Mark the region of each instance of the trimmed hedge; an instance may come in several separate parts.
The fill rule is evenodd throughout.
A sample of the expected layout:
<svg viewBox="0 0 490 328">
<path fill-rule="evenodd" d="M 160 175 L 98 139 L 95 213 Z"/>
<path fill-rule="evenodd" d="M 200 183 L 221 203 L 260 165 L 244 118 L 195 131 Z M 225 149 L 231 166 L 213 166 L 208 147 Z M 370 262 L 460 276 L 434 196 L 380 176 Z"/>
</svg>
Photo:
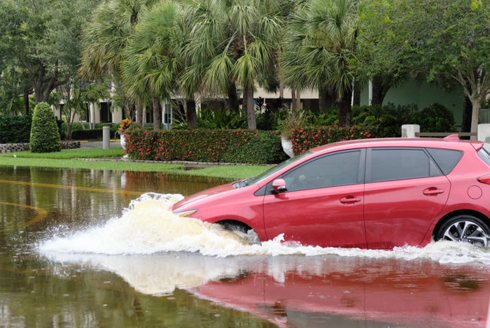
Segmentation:
<svg viewBox="0 0 490 328">
<path fill-rule="evenodd" d="M 315 127 L 299 129 L 292 129 L 289 139 L 292 141 L 293 150 L 294 154 L 299 154 L 311 148 L 330 143 L 341 141 L 379 137 L 378 136 L 378 131 L 377 127 L 367 126 L 368 127 L 355 126 L 348 128 L 344 128 L 336 126 L 331 127 Z"/>
<path fill-rule="evenodd" d="M 58 152 L 61 151 L 61 141 L 56 119 L 49 104 L 41 102 L 35 108 L 32 120 L 30 140 L 30 146 L 31 152 L 36 153 Z"/>
<path fill-rule="evenodd" d="M 72 131 L 72 140 L 80 140 L 93 139 L 102 140 L 103 138 L 103 130 L 101 127 L 100 129 L 96 128 L 98 129 L 94 129 L 76 130 Z M 115 135 L 115 132 L 119 129 L 112 127 L 111 126 L 110 132 L 110 136 L 112 139 Z"/>
<path fill-rule="evenodd" d="M 152 131 L 141 129 L 135 129 L 125 133 L 127 137 L 126 142 L 126 152 L 131 159 L 166 161 L 180 160 L 186 161 L 235 163 L 266 164 L 273 164 L 278 163 L 288 158 L 282 149 L 280 131 L 240 130 L 174 130 L 168 131 L 164 130 Z M 310 148 L 329 143 L 345 140 L 376 137 L 376 127 L 362 127 L 342 128 L 335 126 L 292 130 L 291 137 L 295 154 L 299 154 Z"/>
<path fill-rule="evenodd" d="M 166 161 L 175 160 L 205 162 L 219 162 L 265 164 L 281 162 L 287 158 L 282 149 L 279 132 L 275 131 L 241 130 L 173 130 L 169 131 L 165 130 L 151 131 L 140 129 L 135 129 L 126 133 L 127 138 L 126 152 L 131 159 Z"/>
<path fill-rule="evenodd" d="M 30 139 L 31 124 L 32 120 L 32 115 L 14 116 L 0 115 L 0 143 L 28 143 Z"/>
</svg>

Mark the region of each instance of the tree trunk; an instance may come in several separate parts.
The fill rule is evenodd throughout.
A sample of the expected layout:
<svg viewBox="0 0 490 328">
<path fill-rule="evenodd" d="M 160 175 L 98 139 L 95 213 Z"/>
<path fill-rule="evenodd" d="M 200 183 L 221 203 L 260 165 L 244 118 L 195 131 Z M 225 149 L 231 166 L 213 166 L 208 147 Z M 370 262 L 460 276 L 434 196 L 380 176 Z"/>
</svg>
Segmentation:
<svg viewBox="0 0 490 328">
<path fill-rule="evenodd" d="M 72 138 L 72 132 L 73 122 L 71 96 L 71 88 L 68 86 L 66 93 L 67 94 L 64 109 L 65 107 L 65 113 L 67 128 L 66 136 L 66 140 L 71 140 Z"/>
<path fill-rule="evenodd" d="M 244 109 L 247 113 L 247 117 L 248 129 L 252 129 L 252 130 L 256 129 L 256 125 L 255 112 L 253 94 L 253 89 L 248 87 L 245 87 L 243 91 L 243 101 Z"/>
<path fill-rule="evenodd" d="M 187 123 L 188 129 L 193 129 L 197 127 L 197 120 L 196 107 L 196 103 L 194 99 L 190 99 L 186 101 L 186 109 Z"/>
<path fill-rule="evenodd" d="M 67 129 L 66 136 L 66 140 L 71 140 L 72 138 L 72 131 L 73 123 L 71 122 L 67 122 Z"/>
<path fill-rule="evenodd" d="M 334 106 L 335 101 L 335 96 L 333 91 L 332 88 L 328 87 L 329 86 L 325 86 L 319 89 L 319 111 L 320 113 L 324 113 Z"/>
<path fill-rule="evenodd" d="M 143 120 L 144 104 L 142 100 L 138 100 L 137 102 L 136 117 L 136 124 L 141 127 L 143 127 Z"/>
<path fill-rule="evenodd" d="M 384 83 L 382 78 L 378 76 L 375 76 L 372 81 L 372 87 L 373 91 L 372 98 L 372 105 L 382 105 L 385 97 L 390 88 L 390 86 L 386 83 Z"/>
<path fill-rule="evenodd" d="M 472 107 L 472 103 L 470 99 L 465 95 L 464 96 L 463 109 L 462 126 L 461 131 L 464 132 L 469 132 L 471 131 L 471 127 Z"/>
<path fill-rule="evenodd" d="M 34 87 L 34 93 L 35 101 L 36 105 L 42 102 L 42 93 L 41 89 L 39 85 L 35 84 Z"/>
<path fill-rule="evenodd" d="M 327 100 L 328 95 L 327 94 L 327 88 L 323 87 L 318 90 L 319 94 L 319 106 L 318 111 L 321 115 L 321 113 L 325 113 L 328 109 L 327 104 L 328 101 Z"/>
<path fill-rule="evenodd" d="M 295 89 L 291 89 L 291 107 L 289 107 L 293 110 L 296 110 L 296 91 Z"/>
<path fill-rule="evenodd" d="M 301 108 L 301 104 L 300 91 L 298 90 L 292 89 L 291 91 L 292 97 L 291 106 L 292 110 L 299 111 Z"/>
<path fill-rule="evenodd" d="M 66 120 L 67 129 L 65 139 L 67 140 L 71 140 L 72 138 L 73 123 L 73 119 L 69 111 L 67 116 L 65 114 Z"/>
<path fill-rule="evenodd" d="M 481 107 L 480 101 L 478 97 L 471 97 L 472 106 L 471 125 L 471 132 L 473 133 L 477 133 L 478 131 L 479 116 L 480 110 L 480 105 Z M 477 138 L 476 136 L 472 136 L 470 140 L 476 140 Z"/>
<path fill-rule="evenodd" d="M 361 86 L 358 80 L 357 79 L 354 83 L 354 96 L 353 105 L 356 106 L 360 106 L 361 90 Z"/>
<path fill-rule="evenodd" d="M 235 83 L 233 82 L 229 84 L 228 91 L 228 99 L 229 105 L 228 103 L 230 110 L 231 110 L 238 113 L 239 111 L 239 104 L 237 92 Z"/>
<path fill-rule="evenodd" d="M 156 130 L 161 130 L 162 128 L 162 110 L 159 96 L 153 96 L 153 121 L 154 119 L 153 125 L 153 129 Z"/>
<path fill-rule="evenodd" d="M 300 90 L 296 90 L 296 95 L 294 107 L 297 111 L 301 110 L 301 94 Z"/>
<path fill-rule="evenodd" d="M 29 93 L 26 91 L 24 91 L 23 102 L 23 111 L 24 115 L 28 115 L 30 111 L 29 104 Z"/>
<path fill-rule="evenodd" d="M 346 88 L 343 93 L 342 98 L 340 101 L 339 106 L 340 106 L 339 111 L 339 126 L 344 127 L 349 127 L 351 122 L 351 106 L 352 90 L 348 88 Z"/>
</svg>

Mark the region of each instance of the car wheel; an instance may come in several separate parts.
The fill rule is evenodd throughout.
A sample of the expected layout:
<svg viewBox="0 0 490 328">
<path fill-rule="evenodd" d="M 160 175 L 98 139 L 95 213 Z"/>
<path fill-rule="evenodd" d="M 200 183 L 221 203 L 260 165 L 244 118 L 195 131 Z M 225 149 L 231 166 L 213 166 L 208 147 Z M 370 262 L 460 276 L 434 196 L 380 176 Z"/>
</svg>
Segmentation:
<svg viewBox="0 0 490 328">
<path fill-rule="evenodd" d="M 224 222 L 225 223 L 220 223 L 220 224 L 223 228 L 232 232 L 236 234 L 247 241 L 249 243 L 253 245 L 255 244 L 257 245 L 261 245 L 261 242 L 259 237 L 257 233 L 252 229 L 245 225 L 240 224 L 236 223 Z"/>
<path fill-rule="evenodd" d="M 482 220 L 476 217 L 469 215 L 459 215 L 450 219 L 441 226 L 436 237 L 436 240 L 442 240 L 466 242 L 479 246 L 488 247 L 490 235 L 490 230 L 487 224 Z"/>
</svg>

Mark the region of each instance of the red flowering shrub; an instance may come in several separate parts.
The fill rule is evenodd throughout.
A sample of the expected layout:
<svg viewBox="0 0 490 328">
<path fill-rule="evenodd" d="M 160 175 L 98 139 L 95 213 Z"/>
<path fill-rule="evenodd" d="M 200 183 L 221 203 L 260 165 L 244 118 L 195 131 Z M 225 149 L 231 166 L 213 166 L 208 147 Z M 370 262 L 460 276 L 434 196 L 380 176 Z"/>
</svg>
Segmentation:
<svg viewBox="0 0 490 328">
<path fill-rule="evenodd" d="M 193 130 L 164 130 L 150 131 L 142 129 L 136 129 L 126 133 L 126 152 L 131 159 L 168 161 L 175 160 L 205 162 L 227 162 L 260 164 L 265 163 L 277 163 L 287 158 L 282 149 L 279 132 L 272 131 L 244 130 L 226 130 L 222 129 L 210 130 L 197 129 Z"/>
<path fill-rule="evenodd" d="M 287 158 L 282 148 L 279 131 L 241 130 L 216 129 L 212 130 L 195 129 L 191 130 L 162 130 L 152 131 L 141 129 L 135 129 L 126 132 L 126 153 L 133 159 L 146 160 L 169 161 L 179 160 L 184 161 L 241 163 L 264 164 L 279 163 Z M 299 154 L 310 148 L 329 143 L 345 140 L 376 137 L 376 127 L 362 127 L 342 128 L 335 126 L 331 127 L 308 128 L 292 130 L 290 137 L 293 143 L 294 154 Z"/>
</svg>

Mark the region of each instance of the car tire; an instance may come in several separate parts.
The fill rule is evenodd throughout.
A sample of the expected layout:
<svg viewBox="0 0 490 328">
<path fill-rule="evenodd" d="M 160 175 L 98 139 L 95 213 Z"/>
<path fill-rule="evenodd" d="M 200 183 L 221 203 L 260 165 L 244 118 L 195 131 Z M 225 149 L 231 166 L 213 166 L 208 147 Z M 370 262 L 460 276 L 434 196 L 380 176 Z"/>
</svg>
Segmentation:
<svg viewBox="0 0 490 328">
<path fill-rule="evenodd" d="M 435 239 L 437 241 L 442 240 L 466 242 L 473 244 L 477 246 L 488 247 L 490 244 L 489 237 L 490 239 L 490 229 L 487 223 L 477 217 L 470 215 L 458 215 L 445 222 L 440 228 Z"/>
<path fill-rule="evenodd" d="M 232 232 L 244 239 L 249 243 L 253 245 L 261 245 L 261 242 L 259 237 L 257 233 L 252 229 L 244 225 L 234 223 L 226 222 L 224 223 L 220 223 L 220 224 L 223 228 Z"/>
</svg>

